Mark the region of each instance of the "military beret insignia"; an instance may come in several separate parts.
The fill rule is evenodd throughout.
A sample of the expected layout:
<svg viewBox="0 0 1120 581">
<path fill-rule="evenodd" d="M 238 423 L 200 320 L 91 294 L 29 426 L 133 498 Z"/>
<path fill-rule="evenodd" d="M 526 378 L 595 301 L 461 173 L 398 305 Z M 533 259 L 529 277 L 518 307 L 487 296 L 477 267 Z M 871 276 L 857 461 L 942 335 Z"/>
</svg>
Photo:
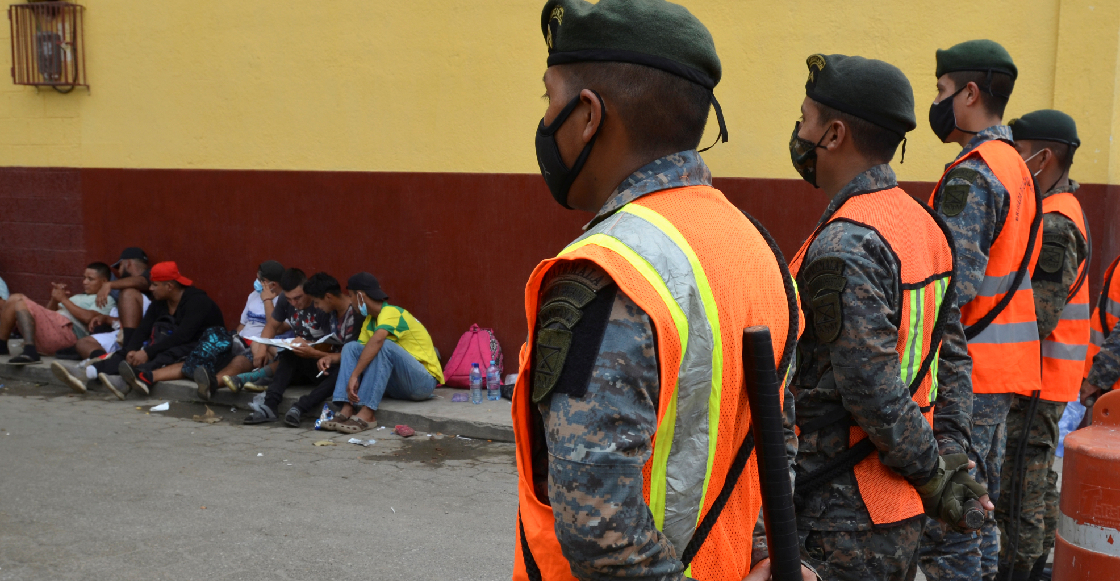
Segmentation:
<svg viewBox="0 0 1120 581">
<path fill-rule="evenodd" d="M 807 58 L 806 63 L 809 70 L 808 81 L 811 83 L 815 81 L 815 75 L 826 67 L 826 61 L 823 55 L 815 54 Z"/>
<path fill-rule="evenodd" d="M 811 309 L 814 328 L 818 340 L 823 343 L 833 342 L 838 338 L 842 325 L 842 310 L 840 294 L 845 287 L 847 278 L 843 276 L 845 265 L 843 259 L 826 257 L 814 261 L 804 269 L 805 274 L 804 279 L 808 281 L 808 297 Z"/>
<path fill-rule="evenodd" d="M 546 34 L 546 42 L 547 46 L 551 51 L 554 47 L 554 36 L 563 21 L 564 13 L 564 8 L 561 6 L 555 6 L 551 12 L 548 23 Z"/>
</svg>

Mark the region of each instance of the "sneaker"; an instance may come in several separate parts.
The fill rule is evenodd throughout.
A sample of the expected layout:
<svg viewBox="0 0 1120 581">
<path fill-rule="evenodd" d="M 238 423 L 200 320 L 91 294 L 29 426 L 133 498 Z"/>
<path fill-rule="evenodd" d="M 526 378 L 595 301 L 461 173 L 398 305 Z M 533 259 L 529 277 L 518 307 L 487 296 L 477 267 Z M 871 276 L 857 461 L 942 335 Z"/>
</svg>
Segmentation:
<svg viewBox="0 0 1120 581">
<path fill-rule="evenodd" d="M 217 387 L 217 383 L 213 381 L 208 371 L 202 367 L 197 367 L 193 374 L 193 378 L 197 385 L 197 393 L 200 399 L 205 401 L 209 401 L 213 393 Z"/>
<path fill-rule="evenodd" d="M 140 391 L 146 396 L 150 395 L 150 387 L 151 383 L 150 378 L 146 379 L 142 377 L 143 373 L 137 374 L 133 367 L 123 360 L 119 366 L 118 371 L 122 379 L 133 389 Z"/>
<path fill-rule="evenodd" d="M 58 361 L 53 361 L 50 366 L 54 377 L 75 391 L 82 394 L 87 393 L 86 382 L 78 377 L 79 374 L 84 377 L 85 372 L 77 368 L 70 369 L 65 365 Z"/>
<path fill-rule="evenodd" d="M 25 353 L 19 355 L 13 356 L 6 362 L 10 365 L 24 366 L 27 365 L 41 363 L 40 357 L 36 356 L 32 357 Z"/>
<path fill-rule="evenodd" d="M 259 381 L 249 381 L 242 383 L 242 387 L 246 392 L 261 393 L 266 391 L 269 383 L 271 383 L 271 378 L 263 379 Z"/>
<path fill-rule="evenodd" d="M 285 424 L 290 427 L 296 428 L 300 427 L 300 422 L 302 415 L 301 410 L 293 405 L 286 414 L 284 418 Z"/>
<path fill-rule="evenodd" d="M 242 386 L 241 381 L 238 376 L 230 376 L 228 375 L 223 377 L 222 382 L 231 392 L 236 393 L 240 391 Z"/>
<path fill-rule="evenodd" d="M 120 400 L 125 400 L 125 394 L 128 388 L 123 379 L 119 376 L 110 376 L 104 373 L 101 373 L 97 376 L 103 386 L 113 394 Z"/>
</svg>

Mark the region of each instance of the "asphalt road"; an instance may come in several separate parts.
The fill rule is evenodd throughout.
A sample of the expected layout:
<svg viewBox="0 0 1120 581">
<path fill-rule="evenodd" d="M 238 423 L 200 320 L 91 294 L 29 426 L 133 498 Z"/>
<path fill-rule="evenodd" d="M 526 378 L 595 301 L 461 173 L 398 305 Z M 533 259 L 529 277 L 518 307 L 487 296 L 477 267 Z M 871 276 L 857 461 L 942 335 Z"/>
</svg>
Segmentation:
<svg viewBox="0 0 1120 581">
<path fill-rule="evenodd" d="M 245 412 L 211 408 L 224 420 L 210 425 L 190 419 L 207 411 L 200 405 L 172 403 L 170 412 L 149 412 L 156 399 L 137 409 L 137 401 L 109 401 L 101 395 L 76 396 L 64 388 L 0 381 L 0 490 L 0 580 L 159 580 L 353 579 L 480 580 L 509 579 L 513 558 L 516 491 L 513 445 L 422 434 L 405 441 L 385 429 L 360 434 L 378 441 L 367 447 L 345 443 L 349 436 L 281 426 L 248 427 L 238 424 Z M 314 446 L 330 437 L 337 446 Z"/>
</svg>

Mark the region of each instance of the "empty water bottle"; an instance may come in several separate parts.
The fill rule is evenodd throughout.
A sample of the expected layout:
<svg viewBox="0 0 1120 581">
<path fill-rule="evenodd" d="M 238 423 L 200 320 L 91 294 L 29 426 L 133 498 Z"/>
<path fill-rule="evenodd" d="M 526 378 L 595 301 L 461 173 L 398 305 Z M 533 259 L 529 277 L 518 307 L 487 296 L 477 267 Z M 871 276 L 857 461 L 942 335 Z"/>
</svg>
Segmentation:
<svg viewBox="0 0 1120 581">
<path fill-rule="evenodd" d="M 497 401 L 501 398 L 500 391 L 501 385 L 500 372 L 497 367 L 495 361 L 491 359 L 487 374 L 487 398 L 491 401 Z"/>
<path fill-rule="evenodd" d="M 472 363 L 470 374 L 470 380 L 471 402 L 474 404 L 481 404 L 482 400 L 482 384 L 483 380 L 479 365 L 478 363 Z"/>
</svg>

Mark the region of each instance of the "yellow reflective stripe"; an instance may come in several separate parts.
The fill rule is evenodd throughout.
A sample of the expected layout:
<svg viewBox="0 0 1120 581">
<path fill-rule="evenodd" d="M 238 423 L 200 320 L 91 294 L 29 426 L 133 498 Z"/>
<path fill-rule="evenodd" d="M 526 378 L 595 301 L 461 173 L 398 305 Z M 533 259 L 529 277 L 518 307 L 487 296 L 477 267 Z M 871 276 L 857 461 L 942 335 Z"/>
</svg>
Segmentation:
<svg viewBox="0 0 1120 581">
<path fill-rule="evenodd" d="M 712 355 L 712 388 L 709 400 L 709 430 L 708 441 L 709 447 L 704 481 L 699 509 L 697 515 L 697 523 L 699 523 L 712 475 L 718 440 L 718 433 L 722 398 L 722 368 L 723 362 L 722 339 L 718 308 L 711 287 L 699 258 L 684 237 L 674 225 L 658 213 L 644 206 L 629 203 L 620 210 L 642 218 L 657 227 L 671 239 L 687 257 L 693 270 L 693 274 L 711 329 L 713 342 Z"/>
<path fill-rule="evenodd" d="M 900 369 L 900 375 L 903 382 L 908 386 L 912 383 L 915 373 L 915 361 L 921 361 L 921 341 L 924 304 L 922 300 L 922 289 L 912 289 L 905 292 L 909 303 L 909 316 L 906 339 L 903 348 Z"/>
<path fill-rule="evenodd" d="M 604 234 L 594 234 L 565 248 L 558 256 L 571 253 L 586 245 L 593 244 L 611 250 L 628 261 L 649 283 L 666 305 L 679 335 L 682 356 L 687 348 L 688 338 L 688 323 L 685 314 L 671 294 L 662 278 L 648 261 L 632 249 L 617 239 Z M 660 530 L 664 528 L 666 490 L 667 482 L 666 470 L 675 427 L 676 415 L 676 398 L 674 393 L 657 429 L 657 435 L 652 457 L 649 507 L 654 518 L 656 527 Z"/>
<path fill-rule="evenodd" d="M 940 356 L 940 344 L 931 364 L 931 378 L 930 397 L 929 399 L 931 404 L 936 398 L 939 385 L 938 379 L 938 375 Z M 948 278 L 942 278 L 935 282 L 934 312 L 939 312 L 947 289 L 948 282 Z"/>
</svg>

